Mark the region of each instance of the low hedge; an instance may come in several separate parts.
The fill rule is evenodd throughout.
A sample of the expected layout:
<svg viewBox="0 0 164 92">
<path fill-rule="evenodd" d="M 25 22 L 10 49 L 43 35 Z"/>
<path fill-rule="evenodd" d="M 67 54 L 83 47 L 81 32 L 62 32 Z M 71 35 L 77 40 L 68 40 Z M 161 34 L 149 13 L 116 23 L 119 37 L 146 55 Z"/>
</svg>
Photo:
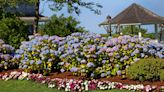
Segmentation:
<svg viewBox="0 0 164 92">
<path fill-rule="evenodd" d="M 145 81 L 147 80 L 152 81 L 160 80 L 163 81 L 164 79 L 164 70 L 163 72 L 164 68 L 164 59 L 154 58 L 150 58 L 148 59 L 142 59 L 136 63 L 131 66 L 127 68 L 126 73 L 128 74 L 126 74 L 128 78 L 136 80 Z"/>
</svg>

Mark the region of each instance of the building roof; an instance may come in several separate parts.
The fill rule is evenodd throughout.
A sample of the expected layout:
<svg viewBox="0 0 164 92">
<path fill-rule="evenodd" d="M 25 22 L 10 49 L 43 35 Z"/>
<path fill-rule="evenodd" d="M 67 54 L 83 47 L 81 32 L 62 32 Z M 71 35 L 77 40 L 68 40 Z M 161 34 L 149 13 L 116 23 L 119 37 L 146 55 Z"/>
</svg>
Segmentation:
<svg viewBox="0 0 164 92">
<path fill-rule="evenodd" d="M 134 25 L 139 23 L 140 24 L 157 24 L 164 23 L 164 18 L 160 16 L 145 8 L 135 3 L 134 3 L 131 5 L 116 16 L 113 18 L 112 19 L 110 22 L 112 24 L 129 24 L 131 25 L 135 24 Z M 99 25 L 109 24 L 109 22 L 104 21 L 104 22 Z"/>
<path fill-rule="evenodd" d="M 31 22 L 32 24 L 34 20 L 35 22 L 35 17 L 19 17 L 21 20 L 25 22 L 30 24 Z M 49 18 L 47 17 L 40 17 L 39 20 L 39 22 L 45 22 L 49 20 Z"/>
<path fill-rule="evenodd" d="M 19 4 L 14 7 L 10 7 L 6 8 L 6 11 L 12 13 L 16 14 L 20 19 L 28 23 L 33 23 L 35 20 L 35 5 L 33 4 L 28 4 L 24 2 L 20 2 Z M 39 15 L 40 19 L 39 17 L 39 22 L 45 22 L 49 20 L 49 18 L 40 14 Z"/>
<path fill-rule="evenodd" d="M 134 23 L 149 24 L 164 23 L 164 19 L 160 16 L 145 8 L 135 3 L 133 4 L 126 9 L 120 13 L 115 17 L 112 19 L 113 23 L 116 24 L 127 24 Z"/>
<path fill-rule="evenodd" d="M 35 5 L 33 4 L 28 4 L 24 2 L 21 2 L 14 7 L 8 7 L 6 10 L 11 13 L 13 13 L 20 17 L 35 17 Z M 45 17 L 43 15 L 39 14 L 40 17 Z"/>
</svg>

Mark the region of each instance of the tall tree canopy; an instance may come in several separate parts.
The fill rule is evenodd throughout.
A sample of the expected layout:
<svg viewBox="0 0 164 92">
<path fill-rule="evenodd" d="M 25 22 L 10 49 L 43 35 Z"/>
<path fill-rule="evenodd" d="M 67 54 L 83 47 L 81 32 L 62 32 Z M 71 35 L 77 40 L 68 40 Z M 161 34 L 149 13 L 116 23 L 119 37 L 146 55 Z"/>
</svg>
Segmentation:
<svg viewBox="0 0 164 92">
<path fill-rule="evenodd" d="M 102 6 L 100 4 L 92 2 L 87 2 L 83 0 L 41 0 L 43 1 L 50 2 L 52 3 L 49 8 L 54 11 L 59 11 L 63 9 L 65 7 L 67 7 L 68 11 L 68 13 L 71 13 L 76 12 L 74 13 L 79 14 L 81 13 L 80 8 L 80 7 L 84 7 L 92 11 L 96 14 L 100 14 L 101 13 L 99 9 L 98 9 L 95 7 L 102 8 Z M 36 7 L 35 9 L 36 13 L 35 11 L 36 16 L 35 23 L 35 28 L 34 32 L 36 33 L 38 29 L 39 13 L 40 0 L 26 0 L 27 2 L 34 3 Z"/>
<path fill-rule="evenodd" d="M 79 26 L 80 22 L 76 20 L 76 19 L 71 16 L 67 17 L 64 17 L 63 13 L 62 15 L 59 16 L 59 17 L 55 15 L 52 16 L 50 20 L 50 22 L 49 20 L 46 24 L 40 25 L 39 33 L 44 34 L 52 35 L 65 36 L 70 35 L 72 33 L 77 32 L 81 32 L 85 31 L 84 28 Z"/>
</svg>

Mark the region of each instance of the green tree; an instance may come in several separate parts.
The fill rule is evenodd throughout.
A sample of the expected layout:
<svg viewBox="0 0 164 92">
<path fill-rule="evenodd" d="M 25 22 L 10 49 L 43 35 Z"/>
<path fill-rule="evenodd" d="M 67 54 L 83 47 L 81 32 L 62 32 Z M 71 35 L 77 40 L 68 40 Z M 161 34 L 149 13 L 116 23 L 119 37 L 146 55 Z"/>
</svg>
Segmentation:
<svg viewBox="0 0 164 92">
<path fill-rule="evenodd" d="M 68 13 L 71 13 L 76 12 L 74 13 L 79 14 L 81 13 L 80 8 L 80 7 L 84 7 L 92 11 L 96 14 L 100 14 L 101 13 L 99 9 L 96 9 L 95 6 L 99 8 L 103 8 L 102 7 L 100 4 L 92 2 L 87 2 L 83 0 L 41 0 L 44 1 L 50 2 L 53 4 L 48 6 L 50 6 L 49 8 L 54 11 L 59 11 L 63 9 L 65 7 L 67 7 L 68 11 Z M 24 0 L 27 2 L 35 4 L 35 12 L 36 16 L 35 14 L 36 19 L 35 20 L 35 24 L 34 33 L 37 33 L 38 29 L 39 16 L 39 12 L 40 0 Z"/>
<path fill-rule="evenodd" d="M 1 11 L 0 14 L 0 39 L 2 39 L 7 43 L 15 47 L 16 48 L 18 48 L 21 42 L 25 40 L 27 40 L 28 36 L 28 29 L 24 22 L 22 21 L 13 14 L 7 13 Z"/>
<path fill-rule="evenodd" d="M 42 34 L 55 35 L 62 36 L 66 36 L 72 33 L 77 32 L 83 32 L 84 30 L 84 28 L 77 25 L 81 23 L 80 22 L 76 20 L 76 19 L 71 16 L 67 17 L 64 17 L 63 13 L 62 15 L 59 16 L 59 17 L 55 15 L 52 16 L 50 20 L 50 22 L 49 20 L 46 24 L 42 24 L 40 27 L 40 33 Z"/>
<path fill-rule="evenodd" d="M 128 27 L 124 27 L 121 31 L 124 35 L 130 35 L 128 34 L 138 35 L 138 32 L 141 32 L 142 34 L 146 34 L 147 30 L 142 28 L 140 28 L 133 26 L 126 26 Z"/>
</svg>

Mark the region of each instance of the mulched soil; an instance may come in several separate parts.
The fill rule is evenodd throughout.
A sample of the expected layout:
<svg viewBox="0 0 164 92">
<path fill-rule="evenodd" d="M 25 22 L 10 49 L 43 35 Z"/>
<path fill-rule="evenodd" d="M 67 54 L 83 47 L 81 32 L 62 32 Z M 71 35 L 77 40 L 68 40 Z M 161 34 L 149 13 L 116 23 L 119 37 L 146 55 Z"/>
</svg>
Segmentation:
<svg viewBox="0 0 164 92">
<path fill-rule="evenodd" d="M 121 77 L 117 76 L 114 77 L 106 78 L 97 79 L 103 81 L 104 81 L 119 82 L 125 84 L 141 84 L 145 85 L 160 86 L 164 86 L 164 81 L 153 81 L 155 82 L 147 81 L 141 82 L 139 81 L 127 79 L 122 79 Z M 80 80 L 83 79 L 81 80 L 86 79 L 90 79 L 88 78 L 87 78 L 79 76 L 74 76 L 71 72 L 59 73 L 55 72 L 53 73 L 52 73 L 48 76 L 46 77 L 53 78 L 58 78 L 65 79 L 63 78 L 71 79 L 75 79 Z M 0 72 L 0 74 L 11 73 L 9 72 L 15 71 L 19 71 L 20 72 L 24 70 L 16 69 L 12 69 L 14 70 L 9 70 Z"/>
</svg>

